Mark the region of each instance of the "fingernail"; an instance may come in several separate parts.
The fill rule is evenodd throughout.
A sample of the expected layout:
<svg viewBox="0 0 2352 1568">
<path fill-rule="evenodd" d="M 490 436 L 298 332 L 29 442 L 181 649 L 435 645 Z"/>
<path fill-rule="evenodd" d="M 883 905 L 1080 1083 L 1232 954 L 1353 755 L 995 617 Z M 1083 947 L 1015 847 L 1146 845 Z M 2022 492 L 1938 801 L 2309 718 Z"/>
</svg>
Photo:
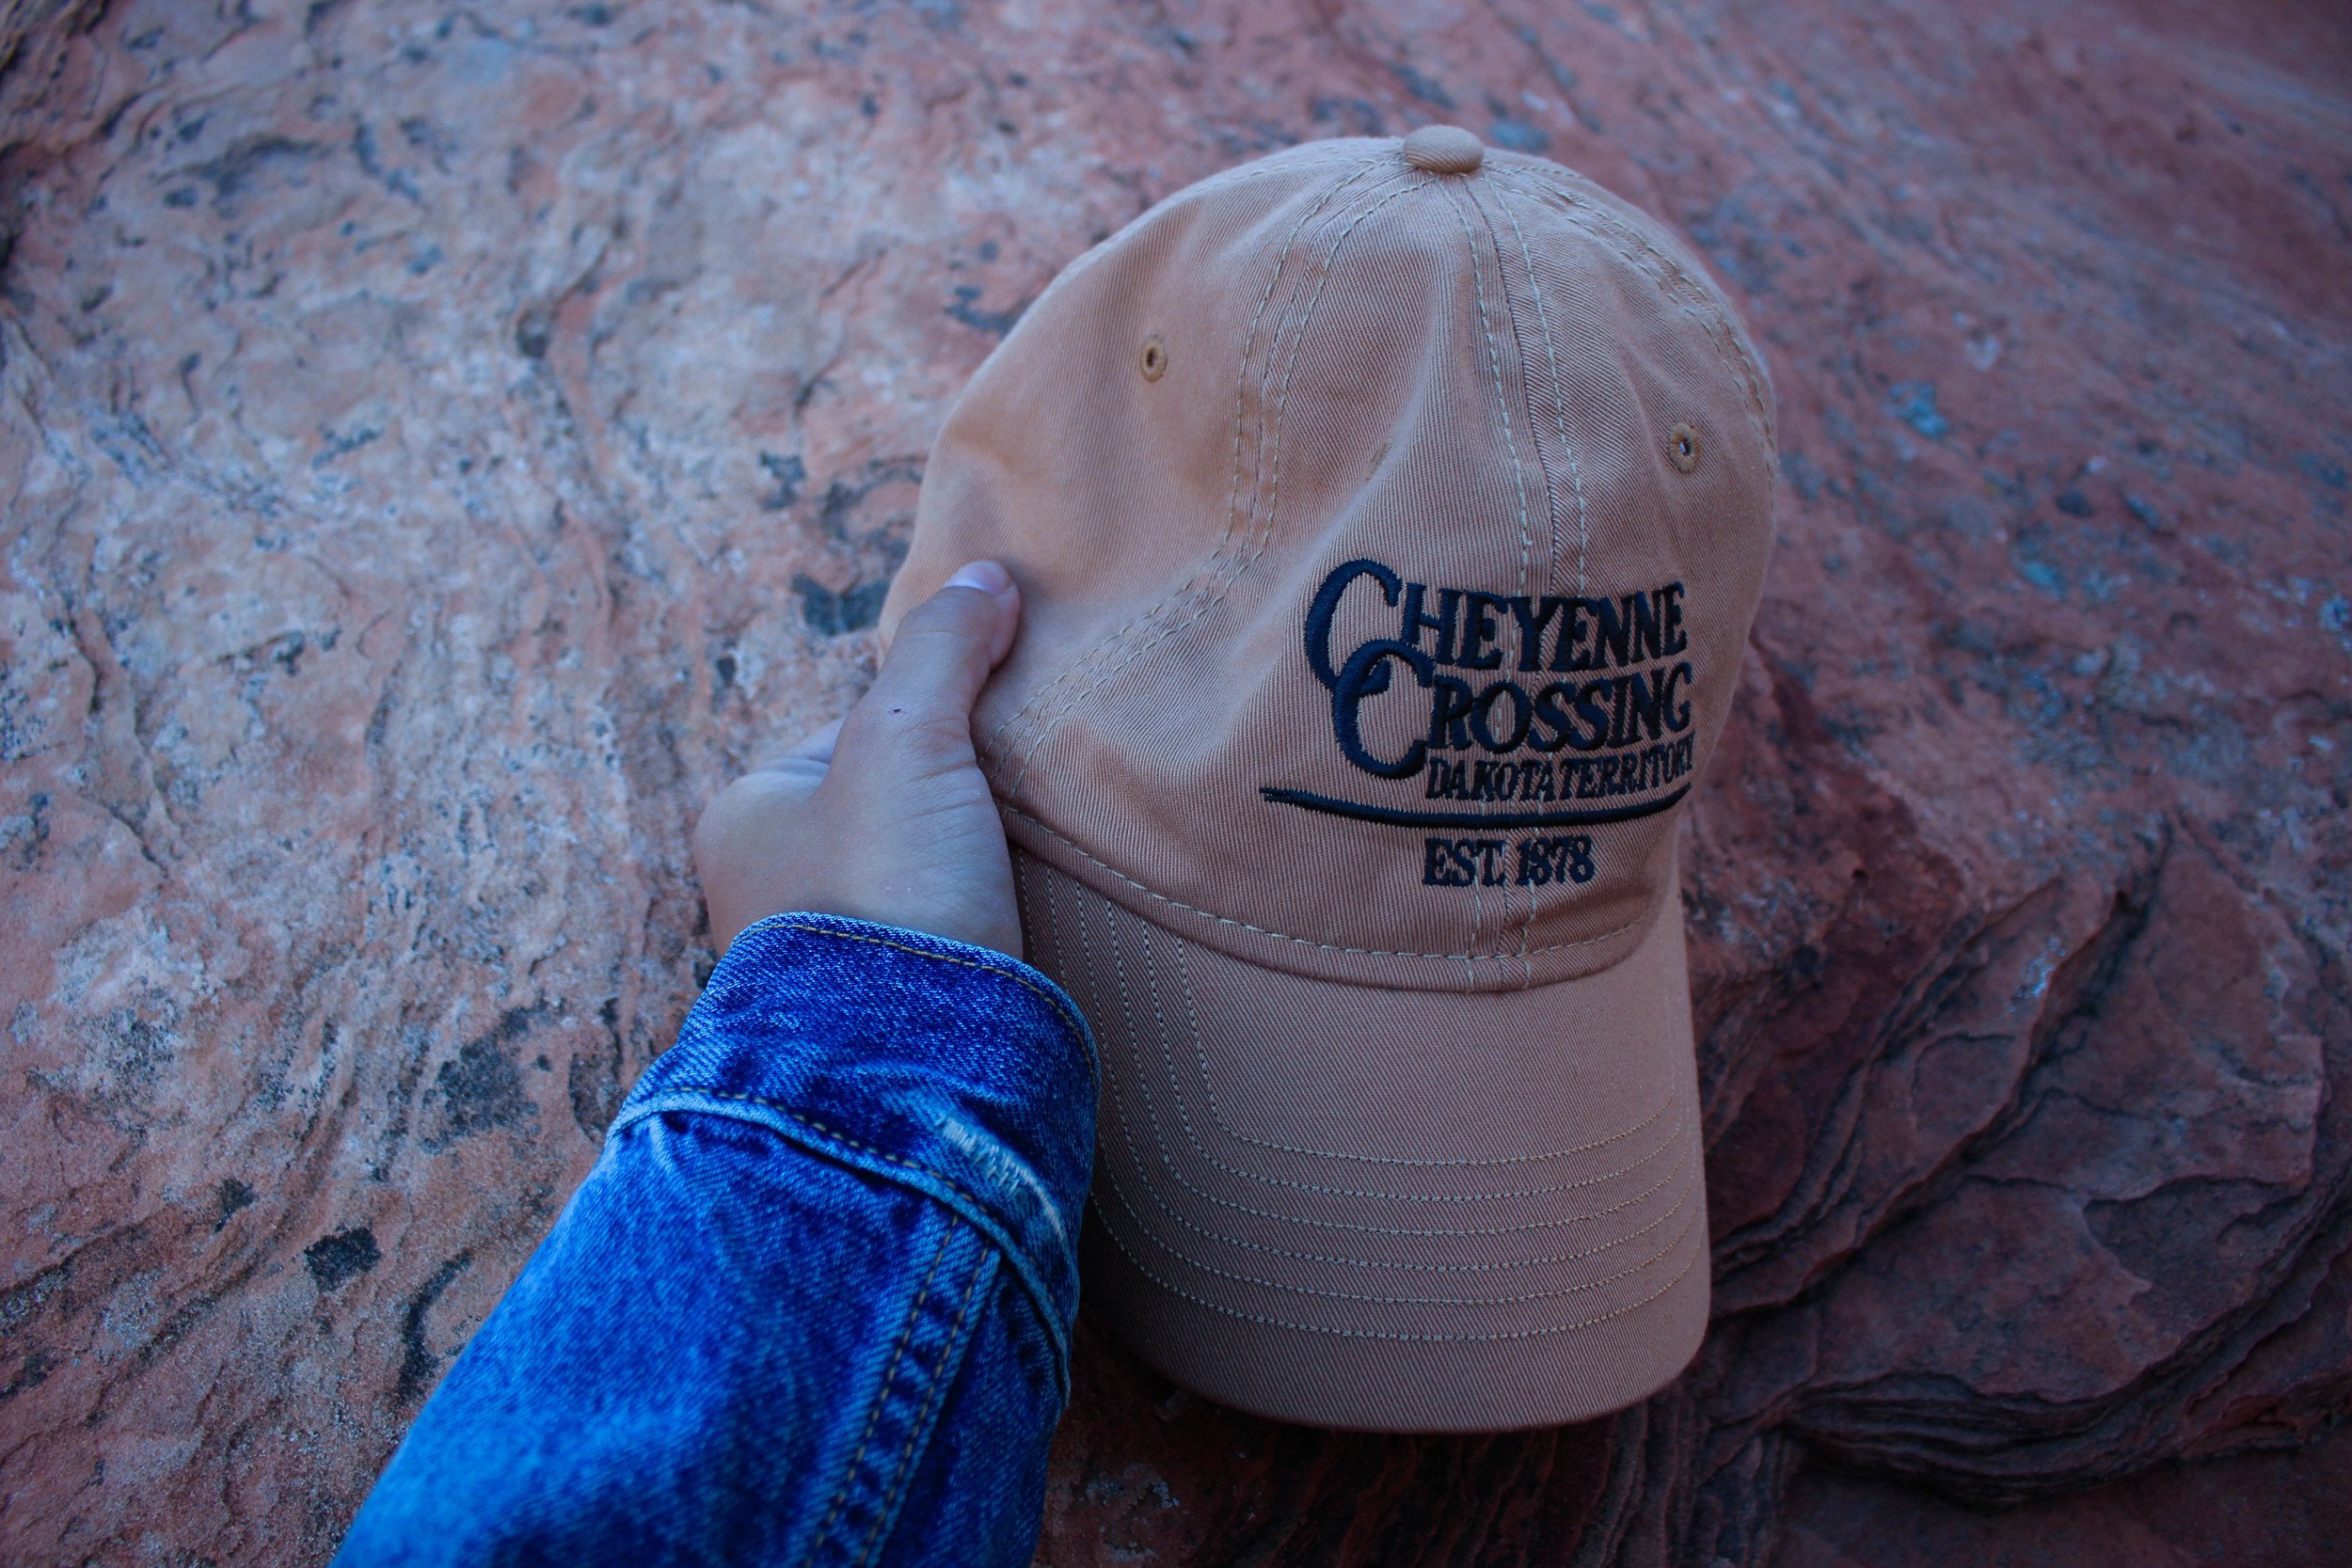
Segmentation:
<svg viewBox="0 0 2352 1568">
<path fill-rule="evenodd" d="M 946 586 L 977 588 L 993 595 L 1001 595 L 1012 588 L 1012 582 L 1005 568 L 993 561 L 982 560 L 966 564 L 949 578 Z"/>
</svg>

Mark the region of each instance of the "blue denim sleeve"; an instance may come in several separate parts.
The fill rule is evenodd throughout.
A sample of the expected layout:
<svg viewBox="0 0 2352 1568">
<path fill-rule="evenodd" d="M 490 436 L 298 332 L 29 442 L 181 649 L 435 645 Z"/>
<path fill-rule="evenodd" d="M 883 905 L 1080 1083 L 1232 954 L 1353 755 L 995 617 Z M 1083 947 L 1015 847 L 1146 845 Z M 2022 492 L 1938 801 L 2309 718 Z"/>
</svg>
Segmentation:
<svg viewBox="0 0 2352 1568">
<path fill-rule="evenodd" d="M 736 939 L 679 1036 L 629 1095 L 596 1166 L 526 1268 L 430 1400 L 351 1528 L 339 1564 L 523 1563 L 1025 1564 L 1037 1540 L 1049 1436 L 1068 1396 L 1078 1227 L 1093 1154 L 1092 1044 L 1076 1008 L 1052 980 L 1007 956 L 914 932 L 833 917 L 793 913 L 766 920 Z"/>
</svg>

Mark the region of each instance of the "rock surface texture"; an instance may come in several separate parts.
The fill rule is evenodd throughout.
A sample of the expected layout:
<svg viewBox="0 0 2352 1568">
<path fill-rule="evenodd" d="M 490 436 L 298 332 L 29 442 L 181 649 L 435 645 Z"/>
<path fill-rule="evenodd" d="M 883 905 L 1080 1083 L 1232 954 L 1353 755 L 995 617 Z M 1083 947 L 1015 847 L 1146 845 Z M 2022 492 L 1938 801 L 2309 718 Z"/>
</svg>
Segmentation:
<svg viewBox="0 0 2352 1568">
<path fill-rule="evenodd" d="M 18 1564 L 322 1561 L 423 1397 L 548 1226 L 633 1077 L 670 1039 L 709 962 L 686 844 L 696 811 L 757 745 L 832 717 L 859 690 L 929 444 L 960 384 L 1063 262 L 1182 183 L 1295 139 L 1451 122 L 1578 166 L 1687 233 L 1749 315 L 1781 397 L 1781 535 L 1736 715 L 1684 847 L 1711 1152 L 1716 1327 L 1681 1383 L 1609 1423 L 1468 1441 L 1343 1436 L 1243 1419 L 1156 1381 L 1089 1325 L 1047 1506 L 1045 1562 L 1791 1564 L 2322 1560 L 2347 1534 L 2345 1438 L 2325 1438 L 2352 1391 L 2352 21 L 2339 5 L 1898 0 L 809 4 L 614 0 L 4 0 L 0 46 L 0 1559 Z"/>
</svg>

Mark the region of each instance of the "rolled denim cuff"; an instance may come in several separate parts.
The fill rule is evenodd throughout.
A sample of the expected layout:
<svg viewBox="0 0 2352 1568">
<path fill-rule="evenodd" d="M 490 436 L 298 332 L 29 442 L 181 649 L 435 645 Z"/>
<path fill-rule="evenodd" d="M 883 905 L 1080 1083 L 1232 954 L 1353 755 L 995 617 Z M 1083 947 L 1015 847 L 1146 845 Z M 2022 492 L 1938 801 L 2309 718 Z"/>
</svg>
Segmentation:
<svg viewBox="0 0 2352 1568">
<path fill-rule="evenodd" d="M 915 931 L 829 915 L 787 912 L 762 921 L 737 936 L 684 1024 L 675 1046 L 648 1068 L 622 1108 L 613 1132 L 644 1117 L 680 1112 L 726 1117 L 757 1124 L 815 1153 L 930 1196 L 993 1238 L 1037 1304 L 1065 1368 L 1078 1295 L 1076 1242 L 1094 1154 L 1095 1045 L 1075 1004 L 1042 973 L 1003 954 Z"/>
</svg>

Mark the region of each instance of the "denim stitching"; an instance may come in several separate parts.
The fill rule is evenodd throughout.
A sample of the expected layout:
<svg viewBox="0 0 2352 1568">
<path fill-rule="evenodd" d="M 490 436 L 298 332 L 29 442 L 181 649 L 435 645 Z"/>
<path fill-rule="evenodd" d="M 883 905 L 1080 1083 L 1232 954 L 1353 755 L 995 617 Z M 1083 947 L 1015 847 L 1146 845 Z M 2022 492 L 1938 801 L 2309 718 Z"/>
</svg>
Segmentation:
<svg viewBox="0 0 2352 1568">
<path fill-rule="evenodd" d="M 798 923 L 782 916 L 771 916 L 747 927 L 743 934 L 764 929 L 787 928 L 806 933 L 881 945 L 941 962 L 968 967 L 1015 982 L 1044 1001 L 1087 1049 L 1090 1067 L 1092 1063 L 1091 1038 L 1083 1023 L 1074 1020 L 1057 999 L 1026 978 L 1015 973 L 975 960 L 936 953 L 892 940 Z"/>
<path fill-rule="evenodd" d="M 993 1205 L 925 1164 L 875 1147 L 801 1114 L 787 1103 L 761 1097 L 685 1085 L 667 1087 L 661 1093 L 699 1095 L 710 1099 L 760 1105 L 783 1113 L 788 1119 L 861 1153 L 913 1170 L 936 1182 L 985 1212 L 992 1211 Z"/>
<path fill-rule="evenodd" d="M 949 1329 L 922 1405 L 911 1426 L 906 1445 L 898 1457 L 890 1486 L 886 1490 L 873 1528 L 852 1568 L 862 1568 L 881 1537 L 884 1522 L 890 1518 L 920 1437 L 926 1430 L 930 1416 L 949 1365 L 961 1358 L 952 1354 L 961 1336 L 962 1325 L 980 1280 L 989 1271 L 985 1253 L 977 1259 L 973 1274 Z"/>
<path fill-rule="evenodd" d="M 803 1115 L 784 1102 L 765 1098 L 680 1084 L 660 1091 L 664 1094 L 697 1095 L 715 1100 L 755 1104 L 777 1111 L 795 1123 L 859 1153 L 906 1168 L 960 1197 L 996 1225 L 1003 1226 L 991 1201 L 969 1192 L 950 1179 L 924 1164 L 886 1151 Z M 1053 1330 L 1057 1346 L 1057 1370 L 1067 1379 L 1067 1338 L 1050 1292 L 1041 1283 L 1029 1284 L 1016 1267 L 1016 1275 L 1039 1301 L 1042 1317 Z M 1006 1237 L 1011 1248 L 1026 1257 L 1018 1228 L 1006 1226 Z"/>
<path fill-rule="evenodd" d="M 961 1221 L 951 1213 L 937 1254 L 915 1293 L 893 1355 L 885 1370 L 858 1448 L 844 1471 L 842 1482 L 815 1535 L 803 1567 L 813 1564 L 834 1522 L 845 1503 L 889 1395 L 899 1360 L 904 1355 L 931 1281 L 947 1254 L 948 1247 Z"/>
</svg>

